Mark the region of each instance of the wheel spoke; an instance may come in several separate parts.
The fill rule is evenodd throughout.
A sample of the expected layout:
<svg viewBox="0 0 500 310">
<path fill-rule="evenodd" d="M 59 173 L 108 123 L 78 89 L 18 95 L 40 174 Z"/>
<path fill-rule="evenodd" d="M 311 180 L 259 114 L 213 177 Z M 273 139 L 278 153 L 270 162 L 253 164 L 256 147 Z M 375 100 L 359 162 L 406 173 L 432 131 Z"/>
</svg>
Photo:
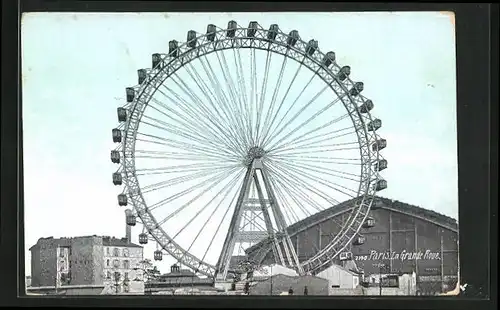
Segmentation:
<svg viewBox="0 0 500 310">
<path fill-rule="evenodd" d="M 119 125 L 113 130 L 114 149 L 111 153 L 111 161 L 120 165 L 113 177 L 114 184 L 120 185 L 119 175 L 123 178 L 123 194 L 145 228 L 143 232 L 151 235 L 162 249 L 184 266 L 213 279 L 232 274 L 231 259 L 250 245 L 262 243 L 263 253 L 251 254 L 259 263 L 268 255 L 272 255 L 277 263 L 296 269 L 301 276 L 306 271 L 314 271 L 336 257 L 358 230 L 367 213 L 366 205 L 360 205 L 348 219 L 334 219 L 329 222 L 340 227 L 327 244 L 311 244 L 316 249 L 308 261 L 301 264 L 286 228 L 351 198 L 375 196 L 374 185 L 380 178 L 371 158 L 380 156 L 371 146 L 377 143 L 380 121 L 371 117 L 372 104 L 360 94 L 364 84 L 351 81 L 349 67 L 337 65 L 333 53 L 321 54 L 315 41 L 304 42 L 295 30 L 286 34 L 273 25 L 267 30 L 253 22 L 245 28 L 231 21 L 226 30 L 209 25 L 205 35 L 189 30 L 187 43 L 168 42 L 168 54 L 154 54 L 153 69 L 139 70 L 139 85 L 127 89 L 127 103 L 118 110 Z M 118 196 L 119 205 L 123 205 L 123 196 Z"/>
<path fill-rule="evenodd" d="M 294 191 L 298 193 L 303 193 L 306 189 L 309 193 L 304 194 L 304 197 L 307 197 L 306 201 L 311 201 L 310 195 L 313 194 L 325 201 L 326 201 L 328 206 L 336 205 L 339 204 L 339 201 L 331 197 L 327 194 L 322 191 L 315 186 L 308 183 L 307 180 L 298 178 L 297 176 L 289 172 L 284 169 L 276 168 L 271 164 L 270 168 L 277 177 L 278 175 L 280 179 L 284 181 L 277 181 L 281 183 L 286 188 L 287 186 L 293 188 Z M 317 206 L 315 202 L 310 205 L 314 206 L 316 211 L 319 212 L 325 209 L 325 207 L 316 208 Z M 311 213 L 305 212 L 307 215 L 311 215 Z M 288 182 L 285 186 L 284 182 Z"/>
<path fill-rule="evenodd" d="M 215 117 L 212 113 L 203 108 L 203 104 L 200 104 L 200 100 L 197 101 L 191 93 L 177 83 L 175 84 L 180 87 L 183 92 L 187 93 L 189 97 L 191 97 L 190 103 L 182 98 L 179 94 L 170 88 L 163 84 L 161 88 L 164 88 L 174 95 L 178 101 L 177 102 L 177 106 L 186 114 L 190 115 L 192 122 L 201 124 L 204 130 L 208 130 L 213 137 L 224 137 L 228 142 L 230 147 L 241 152 L 242 150 L 239 140 L 235 137 L 230 124 L 225 126 L 224 128 L 213 120 Z M 168 97 L 170 99 L 175 103 L 175 100 Z M 228 117 L 225 122 L 230 121 Z"/>
<path fill-rule="evenodd" d="M 221 141 L 228 148 L 239 151 L 237 144 L 235 144 L 234 139 L 229 132 L 225 131 L 221 133 L 217 128 L 212 125 L 212 123 L 208 123 L 204 120 L 207 118 L 200 118 L 199 115 L 204 115 L 201 112 L 193 111 L 194 104 L 188 103 L 182 97 L 172 90 L 163 85 L 163 88 L 166 88 L 169 92 L 173 93 L 176 98 L 175 100 L 160 89 L 156 90 L 176 106 L 183 112 L 185 116 L 180 118 L 189 117 L 187 121 L 191 124 L 195 124 L 194 126 L 198 132 L 202 135 L 205 133 L 209 134 L 208 139 L 213 139 L 216 141 Z M 178 113 L 175 115 L 179 116 Z"/>
<path fill-rule="evenodd" d="M 282 80 L 283 82 L 283 77 L 286 66 L 285 66 L 287 62 L 288 57 L 284 57 L 278 77 L 271 100 L 271 102 L 267 111 L 264 122 L 261 141 L 258 142 L 262 145 L 263 145 L 270 125 L 271 118 L 274 113 L 274 108 L 278 93 L 281 86 Z M 275 112 L 278 113 L 279 111 Z"/>
<path fill-rule="evenodd" d="M 299 169 L 292 166 L 288 164 L 283 162 L 279 163 L 275 162 L 276 167 L 281 167 L 289 170 L 308 179 L 318 183 L 336 191 L 345 195 L 351 198 L 355 198 L 357 191 L 355 191 L 339 184 L 331 183 L 315 175 L 313 175 L 304 169 Z M 345 192 L 345 190 L 352 192 L 352 193 Z M 343 189 L 336 188 L 338 187 Z"/>
<path fill-rule="evenodd" d="M 204 186 L 208 183 L 209 185 L 200 193 L 195 196 L 186 203 L 182 205 L 158 223 L 159 227 L 160 226 L 166 223 L 166 222 L 174 217 L 189 206 L 195 201 L 197 200 L 229 176 L 229 175 L 237 170 L 237 168 L 230 171 L 222 173 L 204 182 L 198 184 L 184 191 L 186 194 L 194 191 L 194 190 Z M 158 205 L 162 205 L 165 203 L 161 202 L 162 203 L 153 204 L 153 207 L 157 207 Z"/>
<path fill-rule="evenodd" d="M 211 239 L 205 252 L 200 261 L 204 261 L 208 253 L 220 230 L 225 219 L 229 213 L 229 211 L 235 202 L 240 192 L 236 191 L 233 197 L 228 205 L 224 214 L 221 220 L 218 225 L 216 230 Z M 237 188 L 242 186 L 243 181 L 242 179 L 240 186 L 237 186 Z M 202 265 L 201 264 L 197 266 L 199 267 L 198 268 Z"/>
<path fill-rule="evenodd" d="M 217 59 L 222 71 L 223 76 L 225 81 L 225 85 L 229 87 L 229 93 L 231 100 L 234 104 L 227 104 L 230 110 L 229 115 L 231 118 L 239 138 L 245 142 L 246 142 L 246 137 L 244 133 L 245 131 L 240 117 L 242 114 L 240 107 L 242 105 L 240 96 L 238 96 L 238 93 L 234 84 L 232 76 L 226 60 L 224 52 L 216 52 Z M 222 56 L 220 58 L 219 54 Z"/>
<path fill-rule="evenodd" d="M 293 85 L 299 73 L 303 67 L 303 62 L 304 64 L 305 56 L 300 63 L 299 66 L 296 71 L 280 103 L 277 110 L 272 119 L 270 124 L 271 124 L 266 132 L 265 136 L 264 134 L 262 145 L 267 145 L 268 141 L 268 134 L 277 117 Z M 271 131 L 271 138 L 274 136 Z M 278 124 L 275 128 L 279 126 L 280 124 L 279 122 Z M 311 82 L 314 77 L 314 75 L 312 79 L 311 77 Z"/>
<path fill-rule="evenodd" d="M 272 149 L 291 136 L 300 129 L 307 125 L 309 123 L 323 113 L 328 110 L 341 100 L 341 98 L 337 98 L 319 111 L 314 114 L 301 124 L 297 126 L 286 135 L 280 139 L 273 145 L 268 148 Z M 297 112 L 291 120 L 284 125 L 281 131 L 289 125 L 303 113 L 319 96 L 323 91 L 327 89 L 328 85 L 312 99 L 302 108 Z"/>
<path fill-rule="evenodd" d="M 154 135 L 138 132 L 136 136 L 141 136 L 141 138 L 136 138 L 137 141 L 140 141 L 160 145 L 165 146 L 176 149 L 187 151 L 193 154 L 201 155 L 214 158 L 220 158 L 221 160 L 234 159 L 234 160 L 240 158 L 235 155 L 221 155 L 220 152 L 209 150 L 211 149 L 205 149 L 196 145 L 161 137 Z"/>
<path fill-rule="evenodd" d="M 232 138 L 237 140 L 236 142 L 240 151 L 245 152 L 246 151 L 238 141 L 242 139 L 240 130 L 238 130 L 239 126 L 235 118 L 237 114 L 232 107 L 222 85 L 218 79 L 210 62 L 211 61 L 206 60 L 206 65 L 203 59 L 199 58 L 200 62 L 201 62 L 206 74 L 209 78 L 209 80 L 216 93 L 218 93 L 218 98 L 217 102 L 219 105 L 216 109 L 217 111 L 221 110 L 225 117 L 225 121 L 231 124 L 228 129 L 231 133 Z M 224 74 L 225 72 L 224 67 L 221 63 L 221 67 Z M 230 84 L 226 82 L 227 85 Z M 215 54 L 218 55 L 218 53 Z M 231 98 L 231 92 L 230 95 Z"/>
<path fill-rule="evenodd" d="M 154 128 L 167 132 L 173 135 L 176 135 L 182 138 L 189 139 L 189 141 L 197 143 L 197 147 L 200 148 L 200 147 L 204 149 L 226 154 L 232 157 L 238 156 L 237 154 L 231 151 L 221 147 L 220 145 L 214 144 L 209 141 L 201 139 L 195 136 L 188 134 L 184 133 L 178 129 L 172 127 L 168 124 L 154 118 L 144 115 L 143 117 L 148 120 L 142 122 L 142 123 Z M 176 141 L 177 143 L 185 143 L 187 142 Z M 171 141 L 175 141 L 172 139 L 168 139 Z M 157 124 L 152 123 L 156 122 Z"/>
<path fill-rule="evenodd" d="M 271 154 L 286 147 L 302 148 L 309 145 L 324 142 L 354 134 L 353 127 L 344 128 L 332 131 L 315 135 L 306 139 L 300 139 L 296 138 L 289 142 L 282 145 L 275 147 L 267 152 Z M 319 138 L 323 138 L 321 140 L 313 141 Z M 333 134 L 336 135 L 329 136 Z M 353 131 L 346 131 L 351 130 Z"/>
<path fill-rule="evenodd" d="M 192 224 L 194 220 L 196 220 L 201 213 L 207 209 L 209 205 L 213 203 L 216 198 L 224 192 L 228 191 L 228 189 L 230 186 L 235 184 L 237 180 L 241 175 L 236 175 L 216 194 L 192 217 L 191 218 L 186 224 L 179 229 L 177 233 L 176 232 L 172 238 L 173 239 L 177 238 L 188 226 Z M 200 231 L 200 232 L 203 230 L 203 226 Z M 219 205 L 217 206 L 220 206 L 220 202 Z"/>
<path fill-rule="evenodd" d="M 257 109 L 257 114 L 256 135 L 256 141 L 259 141 L 259 135 L 261 128 L 261 122 L 263 110 L 264 103 L 266 95 L 267 89 L 267 84 L 268 78 L 271 59 L 272 54 L 268 49 L 267 53 L 266 62 L 264 72 L 264 77 L 262 82 L 261 91 L 261 96 L 259 101 L 259 105 Z"/>
<path fill-rule="evenodd" d="M 269 141 L 269 143 L 282 133 L 285 128 L 286 128 L 294 121 L 308 108 L 330 87 L 326 85 L 311 99 L 287 122 L 273 135 Z M 315 77 L 313 77 L 296 99 L 292 104 L 289 109 L 285 114 L 276 128 L 278 128 L 280 123 L 284 120 L 286 116 L 300 97 L 310 83 L 313 79 Z M 331 105 L 332 105 L 336 102 L 332 102 Z M 310 118 L 314 118 L 316 116 L 314 116 Z"/>
</svg>

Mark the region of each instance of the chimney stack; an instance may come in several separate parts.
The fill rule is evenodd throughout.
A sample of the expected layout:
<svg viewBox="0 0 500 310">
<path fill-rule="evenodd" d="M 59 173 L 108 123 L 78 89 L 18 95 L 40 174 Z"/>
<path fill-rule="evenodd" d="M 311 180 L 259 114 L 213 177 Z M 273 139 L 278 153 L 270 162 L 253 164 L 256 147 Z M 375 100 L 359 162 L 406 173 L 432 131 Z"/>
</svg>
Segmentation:
<svg viewBox="0 0 500 310">
<path fill-rule="evenodd" d="M 131 243 L 131 231 L 132 227 L 127 223 L 127 216 L 133 212 L 129 209 L 126 209 L 125 212 L 125 219 L 126 233 L 125 238 L 126 236 L 127 243 Z"/>
</svg>

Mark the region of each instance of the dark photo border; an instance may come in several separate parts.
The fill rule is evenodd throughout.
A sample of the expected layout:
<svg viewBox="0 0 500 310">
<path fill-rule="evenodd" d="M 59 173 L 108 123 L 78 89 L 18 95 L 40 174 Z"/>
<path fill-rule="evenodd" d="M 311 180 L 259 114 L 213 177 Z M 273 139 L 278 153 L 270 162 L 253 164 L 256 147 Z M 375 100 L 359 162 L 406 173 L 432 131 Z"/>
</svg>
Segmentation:
<svg viewBox="0 0 500 310">
<path fill-rule="evenodd" d="M 72 1 L 2 0 L 2 73 L 1 130 L 0 261 L 1 274 L 0 306 L 111 306 L 134 307 L 148 306 L 210 308 L 297 308 L 420 309 L 436 308 L 455 309 L 497 309 L 498 193 L 498 4 L 370 3 L 293 2 L 179 1 Z M 41 297 L 25 296 L 23 176 L 22 120 L 20 38 L 20 13 L 33 11 L 100 12 L 118 12 L 153 11 L 170 12 L 275 11 L 455 11 L 457 52 L 457 118 L 458 122 L 459 200 L 460 283 L 468 287 L 457 296 L 421 297 L 354 297 L 273 296 L 265 297 L 243 296 L 199 296 L 195 297 L 149 296 L 128 297 L 124 296 L 60 297 Z"/>
</svg>

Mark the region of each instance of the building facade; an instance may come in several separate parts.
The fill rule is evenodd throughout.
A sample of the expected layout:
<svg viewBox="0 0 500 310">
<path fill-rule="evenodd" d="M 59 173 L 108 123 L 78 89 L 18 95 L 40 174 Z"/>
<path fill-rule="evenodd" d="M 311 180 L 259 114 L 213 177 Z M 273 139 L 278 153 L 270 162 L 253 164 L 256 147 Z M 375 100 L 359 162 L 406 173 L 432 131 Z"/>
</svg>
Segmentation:
<svg viewBox="0 0 500 310">
<path fill-rule="evenodd" d="M 322 271 L 317 274 L 318 277 L 328 280 L 329 284 L 329 290 L 333 288 L 352 289 L 356 288 L 360 283 L 359 278 L 360 280 L 359 274 L 358 274 L 351 270 L 342 266 L 334 264 Z"/>
<path fill-rule="evenodd" d="M 143 293 L 142 274 L 141 270 L 135 269 L 143 258 L 143 247 L 128 242 L 126 238 L 119 239 L 110 237 L 94 236 L 84 236 L 71 238 L 61 238 L 57 239 L 52 237 L 39 239 L 37 243 L 30 248 L 31 254 L 31 274 L 33 287 L 59 287 L 81 285 L 103 285 L 107 288 L 112 287 L 114 293 Z"/>
<path fill-rule="evenodd" d="M 290 289 L 293 291 L 293 295 L 328 295 L 328 287 L 329 283 L 328 280 L 318 277 L 310 275 L 302 276 L 292 276 L 281 274 L 276 274 L 262 281 L 257 282 L 253 285 L 249 287 L 249 295 L 281 295 L 284 293 L 288 293 Z"/>
<path fill-rule="evenodd" d="M 342 266 L 346 259 L 352 261 L 367 279 L 374 274 L 395 275 L 416 273 L 416 295 L 435 295 L 455 289 L 458 278 L 458 222 L 454 219 L 435 212 L 394 200 L 379 197 L 370 212 L 369 219 L 361 229 L 359 233 L 364 239 L 362 243 L 350 243 L 343 253 L 331 262 Z M 300 261 L 304 261 L 312 257 L 332 241 L 336 234 L 340 231 L 342 223 L 347 219 L 354 203 L 354 199 L 320 212 L 288 227 L 288 232 L 294 245 Z M 246 250 L 248 257 L 257 261 L 265 252 L 263 263 L 268 264 L 274 260 L 268 243 L 263 241 Z M 322 269 L 315 273 L 322 273 Z"/>
<path fill-rule="evenodd" d="M 144 292 L 144 284 L 142 270 L 140 270 L 140 266 L 143 259 L 143 247 L 127 242 L 127 239 L 117 239 L 106 237 L 103 238 L 104 266 L 103 270 L 105 287 L 109 289 L 110 293 L 131 293 Z"/>
<path fill-rule="evenodd" d="M 146 283 L 145 294 L 166 294 L 170 295 L 181 294 L 190 294 L 195 290 L 199 292 L 199 293 L 204 292 L 203 294 L 216 294 L 218 290 L 214 288 L 212 280 L 207 278 L 201 278 L 191 271 L 187 269 L 183 269 L 178 265 L 175 264 L 171 266 L 171 272 L 166 274 L 161 275 L 156 279 Z"/>
</svg>

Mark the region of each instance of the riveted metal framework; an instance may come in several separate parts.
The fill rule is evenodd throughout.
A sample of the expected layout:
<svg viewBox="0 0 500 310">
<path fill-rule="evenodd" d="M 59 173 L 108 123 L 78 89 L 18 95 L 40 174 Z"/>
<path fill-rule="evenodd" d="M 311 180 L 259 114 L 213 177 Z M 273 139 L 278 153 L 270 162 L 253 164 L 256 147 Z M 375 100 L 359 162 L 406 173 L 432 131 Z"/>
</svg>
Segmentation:
<svg viewBox="0 0 500 310">
<path fill-rule="evenodd" d="M 161 85 L 181 68 L 195 59 L 216 52 L 231 49 L 251 49 L 268 51 L 296 61 L 311 71 L 325 83 L 337 96 L 345 108 L 356 132 L 360 154 L 361 167 L 359 177 L 358 198 L 343 227 L 330 244 L 317 253 L 314 257 L 302 263 L 299 269 L 311 273 L 329 263 L 335 258 L 348 246 L 359 237 L 359 231 L 365 222 L 375 197 L 380 178 L 378 164 L 383 159 L 379 153 L 379 148 L 372 146 L 380 140 L 375 130 L 379 120 L 373 119 L 369 112 L 373 107 L 373 103 L 361 95 L 363 84 L 354 82 L 349 78 L 350 68 L 338 64 L 333 53 L 324 54 L 318 49 L 316 41 L 306 42 L 300 39 L 297 32 L 283 33 L 275 24 L 268 30 L 255 23 L 251 23 L 247 28 L 230 22 L 227 30 L 210 25 L 206 34 L 200 34 L 193 31 L 188 31 L 188 42 L 184 43 L 171 40 L 168 53 L 153 55 L 153 68 L 138 70 L 139 85 L 127 88 L 127 104 L 118 111 L 118 116 L 123 125 L 113 130 L 113 140 L 120 144 L 121 159 L 114 158 L 113 162 L 121 165 L 114 178 L 115 184 L 123 182 L 126 187 L 127 202 L 134 207 L 135 214 L 145 227 L 147 233 L 167 252 L 186 266 L 205 276 L 214 277 L 218 271 L 216 267 L 191 254 L 166 233 L 146 205 L 136 173 L 135 162 L 135 148 L 138 129 L 141 123 L 141 119 L 153 95 Z M 272 184 L 274 180 L 269 180 L 267 184 Z M 116 177 L 119 173 L 123 178 Z M 155 253 L 155 258 L 161 254 Z M 371 129 L 368 124 L 373 124 Z"/>
</svg>

